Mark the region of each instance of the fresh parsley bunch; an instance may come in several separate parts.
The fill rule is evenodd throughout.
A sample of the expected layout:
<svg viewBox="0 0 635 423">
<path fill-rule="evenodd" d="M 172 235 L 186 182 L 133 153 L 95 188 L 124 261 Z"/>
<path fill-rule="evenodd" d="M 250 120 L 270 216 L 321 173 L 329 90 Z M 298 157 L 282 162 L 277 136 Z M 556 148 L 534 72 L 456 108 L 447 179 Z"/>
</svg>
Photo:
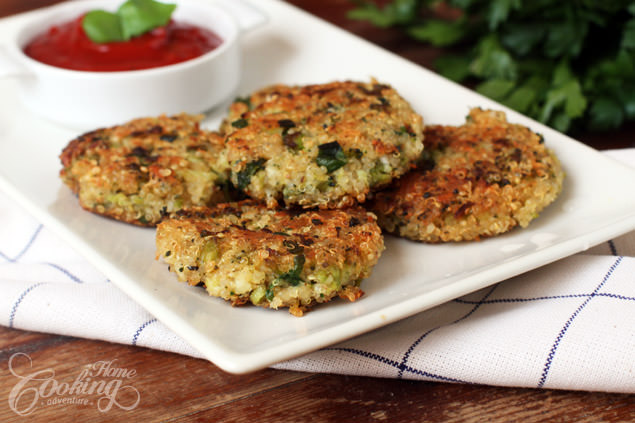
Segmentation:
<svg viewBox="0 0 635 423">
<path fill-rule="evenodd" d="M 635 120 L 635 0 L 598 1 L 594 0 L 393 0 L 381 7 L 373 2 L 362 0 L 353 0 L 358 6 L 348 14 L 351 19 L 367 20 L 380 27 L 400 27 L 415 39 L 441 47 L 454 46 L 452 50 L 460 53 L 441 56 L 434 65 L 442 75 L 459 82 L 475 82 L 477 91 L 516 110 L 564 132 L 577 128 L 604 130 L 617 128 L 627 121 Z M 453 19 L 440 19 L 438 13 L 439 7 L 450 8 L 459 16 Z"/>
</svg>

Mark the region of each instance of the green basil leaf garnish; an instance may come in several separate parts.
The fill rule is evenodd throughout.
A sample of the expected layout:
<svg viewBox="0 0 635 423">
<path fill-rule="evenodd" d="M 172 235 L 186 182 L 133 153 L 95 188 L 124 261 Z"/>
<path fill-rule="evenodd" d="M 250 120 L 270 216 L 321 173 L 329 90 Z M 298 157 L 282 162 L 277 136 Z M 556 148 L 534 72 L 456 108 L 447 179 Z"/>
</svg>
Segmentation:
<svg viewBox="0 0 635 423">
<path fill-rule="evenodd" d="M 128 0 L 120 6 L 117 12 L 121 19 L 124 38 L 129 39 L 136 36 L 141 35 L 155 28 L 166 25 L 169 21 L 173 12 L 176 8 L 176 4 L 168 4 L 159 2 L 152 0 Z"/>
<path fill-rule="evenodd" d="M 88 37 L 95 43 L 122 42 L 143 34 L 155 28 L 166 25 L 177 5 L 163 3 L 153 0 L 126 0 L 115 13 L 102 10 L 94 10 L 87 13 L 82 20 L 82 27 Z"/>
<path fill-rule="evenodd" d="M 323 144 L 318 146 L 319 151 L 316 161 L 318 165 L 326 167 L 328 174 L 338 169 L 347 163 L 347 157 L 342 148 L 337 141 L 334 141 L 329 143 Z"/>
<path fill-rule="evenodd" d="M 118 41 L 125 41 L 119 16 L 113 13 L 102 10 L 94 10 L 87 13 L 82 20 L 82 27 L 87 36 L 95 43 L 104 43 Z"/>
</svg>

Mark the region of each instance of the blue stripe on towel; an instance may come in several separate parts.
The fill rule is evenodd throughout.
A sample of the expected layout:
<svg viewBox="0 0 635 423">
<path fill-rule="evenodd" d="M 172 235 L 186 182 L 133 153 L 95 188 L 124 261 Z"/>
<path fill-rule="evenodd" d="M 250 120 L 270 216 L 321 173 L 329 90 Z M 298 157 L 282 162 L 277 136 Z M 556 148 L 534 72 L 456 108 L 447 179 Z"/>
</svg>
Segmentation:
<svg viewBox="0 0 635 423">
<path fill-rule="evenodd" d="M 32 285 L 23 292 L 16 301 L 13 306 L 10 313 L 8 325 L 11 328 L 15 327 L 14 326 L 14 321 L 17 309 L 27 294 L 37 287 L 47 283 L 45 282 L 40 282 Z"/>
<path fill-rule="evenodd" d="M 469 300 L 457 299 L 453 300 L 454 302 L 464 304 L 479 304 L 477 303 L 486 304 L 509 303 L 517 303 L 538 301 L 559 299 L 580 298 L 593 297 L 591 296 L 600 297 L 606 297 L 630 301 L 635 301 L 635 297 L 626 296 L 617 294 L 607 293 L 591 293 L 589 294 L 573 294 L 561 295 L 547 296 L 524 298 L 504 298 L 481 301 L 482 302 Z"/>
<path fill-rule="evenodd" d="M 332 351 L 345 352 L 369 358 L 395 368 L 400 369 L 400 373 L 404 371 L 404 370 L 410 373 L 414 373 L 422 376 L 441 381 L 467 384 L 471 384 L 471 382 L 435 374 L 420 370 L 401 364 L 396 361 L 380 355 L 378 354 L 357 349 L 340 347 L 328 347 L 321 350 L 324 351 Z"/>
<path fill-rule="evenodd" d="M 590 301 L 593 297 L 597 296 L 597 292 L 605 285 L 617 267 L 622 261 L 623 257 L 618 257 L 616 261 L 612 264 L 599 285 L 598 285 L 590 296 L 586 298 L 584 302 L 578 307 L 567 321 L 560 331 L 550 350 L 537 386 L 539 388 L 544 387 L 547 378 L 557 350 L 564 336 L 574 320 Z"/>
<path fill-rule="evenodd" d="M 608 243 L 611 253 L 614 256 L 618 256 L 618 253 L 615 245 L 613 240 L 609 240 Z"/>
<path fill-rule="evenodd" d="M 67 276 L 73 281 L 77 283 L 85 283 L 81 279 L 71 273 L 71 272 L 57 264 L 46 262 L 48 263 L 43 263 L 58 270 Z"/>
<path fill-rule="evenodd" d="M 142 331 L 148 326 L 158 321 L 155 317 L 152 319 L 147 321 L 140 326 L 135 333 L 132 340 L 131 345 L 135 346 L 137 344 L 138 338 Z"/>
<path fill-rule="evenodd" d="M 475 311 L 479 309 L 484 302 L 494 291 L 498 286 L 498 284 L 492 287 L 470 311 L 463 316 L 448 325 L 442 325 L 429 330 L 417 339 L 408 349 L 404 355 L 401 362 L 399 366 L 400 369 L 397 377 L 402 379 L 403 371 L 407 368 L 406 364 L 412 352 L 422 341 L 425 338 L 431 333 L 445 326 L 448 326 L 456 324 L 466 319 L 472 315 Z"/>
<path fill-rule="evenodd" d="M 40 224 L 36 229 L 31 237 L 23 248 L 16 256 L 12 258 L 5 254 L 1 252 L 0 251 L 0 256 L 6 260 L 10 262 L 15 262 L 21 258 L 28 250 L 32 245 L 39 234 L 43 227 L 44 226 Z"/>
</svg>

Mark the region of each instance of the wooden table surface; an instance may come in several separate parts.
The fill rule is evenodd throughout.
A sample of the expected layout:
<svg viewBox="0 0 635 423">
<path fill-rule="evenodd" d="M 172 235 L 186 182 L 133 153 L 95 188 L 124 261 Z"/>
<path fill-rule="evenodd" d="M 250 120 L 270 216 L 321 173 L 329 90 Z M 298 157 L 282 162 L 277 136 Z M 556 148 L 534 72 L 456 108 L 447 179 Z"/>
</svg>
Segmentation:
<svg viewBox="0 0 635 423">
<path fill-rule="evenodd" d="M 0 421 L 83 422 L 112 421 L 153 421 L 312 422 L 335 421 L 366 422 L 382 421 L 395 422 L 441 421 L 448 422 L 478 421 L 509 422 L 513 421 L 532 422 L 620 422 L 635 421 L 635 398 L 629 395 L 583 392 L 506 388 L 356 377 L 273 370 L 269 369 L 242 376 L 227 374 L 207 361 L 141 348 L 17 330 L 0 327 Z M 9 372 L 8 359 L 16 353 L 25 353 L 32 359 L 33 371 L 53 369 L 57 381 L 71 383 L 87 365 L 101 361 L 115 361 L 113 367 L 134 370 L 128 382 L 139 394 L 140 402 L 135 408 L 126 411 L 116 406 L 101 413 L 96 403 L 82 404 L 42 404 L 27 418 L 20 417 L 9 408 L 10 393 L 19 380 Z M 397 31 L 376 29 L 365 23 L 346 20 L 346 12 L 351 6 L 350 0 L 289 0 L 295 5 L 424 66 L 429 66 L 441 51 L 412 42 Z M 635 125 L 631 124 L 625 128 L 606 134 L 575 134 L 578 139 L 597 148 L 635 147 Z M 58 0 L 0 0 L 0 17 L 55 3 Z M 132 389 L 119 396 L 123 405 L 131 404 L 137 395 Z"/>
</svg>

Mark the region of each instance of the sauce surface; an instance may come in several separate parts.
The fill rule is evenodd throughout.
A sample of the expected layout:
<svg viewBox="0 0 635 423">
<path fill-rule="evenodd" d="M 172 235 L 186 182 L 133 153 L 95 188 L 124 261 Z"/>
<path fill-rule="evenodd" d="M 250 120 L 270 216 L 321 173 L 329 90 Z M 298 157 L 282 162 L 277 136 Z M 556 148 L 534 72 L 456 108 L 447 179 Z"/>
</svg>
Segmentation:
<svg viewBox="0 0 635 423">
<path fill-rule="evenodd" d="M 192 59 L 215 49 L 222 43 L 222 39 L 215 33 L 207 29 L 181 22 L 170 21 L 166 26 L 156 28 L 142 35 L 123 42 L 114 42 L 99 44 L 92 41 L 85 33 L 81 24 L 83 15 L 71 21 L 53 26 L 30 41 L 24 49 L 25 54 L 34 59 L 43 63 L 62 68 L 74 70 L 102 72 L 148 69 L 177 63 Z"/>
</svg>

